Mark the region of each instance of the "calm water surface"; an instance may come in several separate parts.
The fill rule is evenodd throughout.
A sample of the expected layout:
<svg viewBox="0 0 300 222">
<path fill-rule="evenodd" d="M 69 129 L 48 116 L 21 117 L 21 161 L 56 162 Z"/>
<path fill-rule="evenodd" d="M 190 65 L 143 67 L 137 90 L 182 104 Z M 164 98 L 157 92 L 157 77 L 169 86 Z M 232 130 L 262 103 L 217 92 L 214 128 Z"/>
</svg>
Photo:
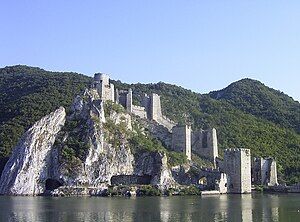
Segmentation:
<svg viewBox="0 0 300 222">
<path fill-rule="evenodd" d="M 228 195 L 204 197 L 150 197 L 132 198 L 128 199 L 124 198 L 77 197 L 63 198 L 37 197 L 0 197 L 0 221 L 86 221 L 169 221 L 205 221 L 203 222 L 215 221 L 300 221 L 300 194 L 285 194 L 279 195 L 253 194 L 251 195 Z"/>
</svg>

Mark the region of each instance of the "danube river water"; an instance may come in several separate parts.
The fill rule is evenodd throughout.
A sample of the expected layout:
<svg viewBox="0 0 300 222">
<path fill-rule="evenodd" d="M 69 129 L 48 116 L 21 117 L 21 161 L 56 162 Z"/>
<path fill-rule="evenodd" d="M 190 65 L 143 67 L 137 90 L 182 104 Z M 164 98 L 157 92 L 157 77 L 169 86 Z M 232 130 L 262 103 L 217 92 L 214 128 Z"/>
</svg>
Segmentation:
<svg viewBox="0 0 300 222">
<path fill-rule="evenodd" d="M 111 221 L 115 222 L 120 221 L 201 221 L 205 222 L 224 221 L 231 221 L 235 222 L 244 221 L 300 221 L 300 194 L 282 194 L 278 195 L 260 194 L 253 194 L 251 195 L 230 195 L 199 197 L 200 196 L 170 197 L 148 197 L 126 198 L 77 197 L 61 198 L 39 197 L 0 197 L 0 221 L 42 221 Z"/>
</svg>

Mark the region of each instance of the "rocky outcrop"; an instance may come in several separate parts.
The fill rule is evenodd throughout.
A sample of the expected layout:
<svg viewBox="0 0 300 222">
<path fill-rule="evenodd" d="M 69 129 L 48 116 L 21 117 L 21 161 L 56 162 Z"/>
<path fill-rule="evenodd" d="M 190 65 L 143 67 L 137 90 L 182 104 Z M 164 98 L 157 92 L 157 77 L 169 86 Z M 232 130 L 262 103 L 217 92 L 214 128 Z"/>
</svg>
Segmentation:
<svg viewBox="0 0 300 222">
<path fill-rule="evenodd" d="M 172 186 L 176 185 L 176 183 L 172 176 L 172 174 L 168 166 L 167 158 L 166 154 L 159 152 L 143 152 L 145 153 L 140 153 L 136 159 L 136 165 L 134 174 L 137 175 L 141 176 L 146 175 L 151 175 L 152 179 L 151 180 L 151 184 L 154 185 L 158 185 L 162 188 L 168 188 Z"/>
<path fill-rule="evenodd" d="M 6 165 L 0 181 L 0 193 L 12 195 L 36 195 L 54 192 L 60 186 L 70 190 L 77 187 L 99 189 L 110 185 L 112 176 L 119 176 L 123 178 L 150 178 L 150 184 L 157 185 L 164 190 L 177 184 L 174 180 L 168 164 L 167 154 L 157 151 L 152 152 L 148 151 L 135 150 L 135 156 L 131 150 L 130 137 L 134 131 L 132 125 L 132 116 L 117 104 L 105 104 L 100 98 L 96 89 L 86 89 L 82 96 L 75 97 L 70 114 L 66 117 L 65 109 L 61 108 L 43 118 L 32 126 L 23 136 Z M 160 138 L 169 145 L 169 132 L 163 127 L 159 128 L 158 124 L 149 124 L 147 127 L 149 131 L 158 133 L 154 137 Z"/>
<path fill-rule="evenodd" d="M 50 160 L 52 156 L 52 149 L 55 139 L 65 122 L 66 113 L 64 108 L 60 106 L 60 108 L 46 116 L 32 126 L 23 136 L 13 151 L 12 155 L 4 168 L 0 181 L 0 194 L 27 195 L 37 195 L 43 193 L 45 189 L 45 181 L 48 177 L 49 171 L 51 171 Z"/>
<path fill-rule="evenodd" d="M 152 137 L 156 138 L 162 142 L 167 148 L 171 148 L 172 142 L 172 135 L 169 130 L 169 129 L 161 125 L 154 121 L 150 121 L 146 119 L 142 119 L 138 118 L 140 119 L 136 119 L 143 128 L 145 129 L 150 133 Z"/>
<path fill-rule="evenodd" d="M 106 130 L 104 125 L 109 119 L 110 121 L 111 127 L 124 123 L 127 130 L 131 130 L 131 116 L 125 113 L 117 113 L 112 111 L 108 118 L 105 117 L 104 108 L 104 103 L 99 98 L 97 91 L 91 89 L 85 91 L 83 97 L 77 96 L 74 101 L 70 118 L 69 120 L 78 119 L 86 125 L 83 128 L 67 129 L 65 133 L 66 137 L 65 140 L 68 140 L 69 135 L 76 131 L 80 131 L 84 134 L 83 139 L 86 143 L 87 154 L 85 158 L 80 160 L 77 158 L 78 162 L 80 162 L 79 167 L 75 168 L 69 165 L 63 159 L 59 170 L 61 175 L 59 179 L 65 185 L 71 186 L 84 185 L 95 187 L 101 186 L 104 184 L 109 184 L 112 176 L 117 175 L 127 175 L 133 173 L 134 158 L 127 143 L 126 139 L 120 135 L 117 145 L 109 143 L 109 139 L 104 137 L 109 137 L 111 133 Z M 64 147 L 64 142 L 63 140 L 59 147 Z"/>
</svg>

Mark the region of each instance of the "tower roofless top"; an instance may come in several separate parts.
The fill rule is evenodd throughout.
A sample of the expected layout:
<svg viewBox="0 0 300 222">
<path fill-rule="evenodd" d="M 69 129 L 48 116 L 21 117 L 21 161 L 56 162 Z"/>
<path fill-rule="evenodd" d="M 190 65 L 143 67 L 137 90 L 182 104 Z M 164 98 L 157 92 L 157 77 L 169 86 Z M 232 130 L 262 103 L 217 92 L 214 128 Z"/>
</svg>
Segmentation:
<svg viewBox="0 0 300 222">
<path fill-rule="evenodd" d="M 101 82 L 108 83 L 109 81 L 109 76 L 108 74 L 100 73 L 95 73 L 94 76 L 94 81 L 98 82 L 103 81 Z"/>
</svg>

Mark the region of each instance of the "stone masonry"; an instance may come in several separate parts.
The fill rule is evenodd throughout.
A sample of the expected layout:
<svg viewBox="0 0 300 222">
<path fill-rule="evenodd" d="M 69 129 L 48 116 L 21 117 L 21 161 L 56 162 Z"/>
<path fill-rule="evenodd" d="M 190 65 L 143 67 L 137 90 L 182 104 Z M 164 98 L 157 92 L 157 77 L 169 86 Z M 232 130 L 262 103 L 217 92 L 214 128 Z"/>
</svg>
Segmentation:
<svg viewBox="0 0 300 222">
<path fill-rule="evenodd" d="M 177 126 L 173 127 L 172 134 L 172 150 L 179 152 L 183 152 L 187 157 L 188 160 L 191 160 L 191 126 L 185 125 L 183 126 Z"/>
<path fill-rule="evenodd" d="M 278 185 L 277 176 L 277 166 L 276 161 L 272 158 L 270 157 L 266 158 L 262 158 L 258 157 L 260 158 L 254 158 L 252 164 L 252 179 L 254 184 L 259 185 L 270 186 L 274 186 Z"/>
<path fill-rule="evenodd" d="M 104 101 L 105 101 L 109 100 L 114 102 L 115 100 L 115 94 L 114 85 L 109 82 L 109 76 L 105 74 L 99 73 L 97 73 L 94 75 L 93 88 L 96 88 L 100 96 L 100 99 Z"/>
<path fill-rule="evenodd" d="M 215 164 L 216 159 L 218 156 L 218 147 L 217 132 L 215 128 L 207 130 L 202 130 L 194 131 L 192 134 L 192 148 L 193 152 L 198 154 L 199 155 L 208 159 L 214 163 Z"/>
<path fill-rule="evenodd" d="M 215 184 L 220 193 L 251 193 L 251 183 L 272 186 L 277 185 L 277 176 L 276 161 L 271 158 L 264 159 L 260 158 L 255 158 L 252 164 L 253 166 L 251 169 L 251 158 L 249 149 L 227 149 L 224 153 L 224 159 L 218 158 L 218 147 L 217 132 L 215 128 L 204 130 L 200 129 L 193 132 L 190 125 L 178 125 L 163 115 L 162 112 L 160 96 L 153 93 L 150 95 L 144 94 L 142 99 L 141 106 L 133 105 L 133 93 L 132 89 L 126 90 L 115 90 L 113 84 L 109 83 L 109 77 L 104 74 L 95 74 L 93 88 L 99 92 L 100 96 L 103 101 L 109 100 L 121 104 L 128 112 L 140 117 L 140 118 L 149 120 L 165 129 L 170 134 L 171 146 L 172 150 L 186 154 L 188 160 L 191 160 L 191 156 L 192 152 L 200 156 L 208 159 L 214 163 L 216 168 L 210 173 L 213 175 L 217 173 L 221 175 Z"/>
<path fill-rule="evenodd" d="M 224 153 L 224 160 L 223 167 L 222 171 L 227 174 L 228 178 L 227 177 L 228 182 L 227 184 L 229 193 L 251 193 L 251 160 L 250 149 L 227 149 Z"/>
</svg>

